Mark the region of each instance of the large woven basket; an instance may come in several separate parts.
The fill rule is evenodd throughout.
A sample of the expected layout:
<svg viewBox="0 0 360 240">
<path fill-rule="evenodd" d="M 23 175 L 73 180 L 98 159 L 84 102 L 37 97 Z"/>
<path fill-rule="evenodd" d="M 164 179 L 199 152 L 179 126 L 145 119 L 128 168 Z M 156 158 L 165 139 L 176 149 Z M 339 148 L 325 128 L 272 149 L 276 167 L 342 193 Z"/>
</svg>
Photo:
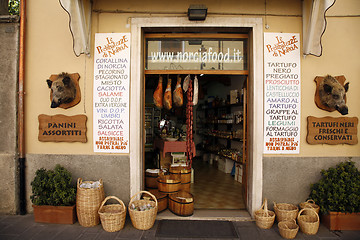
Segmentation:
<svg viewBox="0 0 360 240">
<path fill-rule="evenodd" d="M 278 223 L 279 222 L 287 220 L 296 220 L 298 212 L 298 207 L 292 204 L 284 203 L 275 203 L 274 201 L 274 209 Z"/>
<path fill-rule="evenodd" d="M 309 235 L 313 235 L 317 233 L 319 228 L 319 224 L 320 222 L 318 214 L 313 209 L 307 208 L 303 208 L 305 209 L 300 210 L 297 217 L 298 223 L 302 232 Z M 302 214 L 303 212 L 303 216 Z"/>
<path fill-rule="evenodd" d="M 275 213 L 272 211 L 268 210 L 267 203 L 267 199 L 265 198 L 263 203 L 260 209 L 256 211 L 255 212 L 255 216 L 256 224 L 259 228 L 266 229 L 270 229 L 273 225 L 275 218 Z"/>
<path fill-rule="evenodd" d="M 124 226 L 125 221 L 126 217 L 126 208 L 123 202 L 118 198 L 114 196 L 109 196 L 104 199 L 98 211 L 103 229 L 108 232 L 115 232 L 121 230 Z M 103 205 L 110 199 L 114 199 L 118 202 L 121 204 L 115 204 Z"/>
<path fill-rule="evenodd" d="M 80 225 L 84 227 L 90 227 L 98 225 L 100 221 L 98 211 L 101 204 L 105 197 L 103 184 L 102 179 L 99 180 L 100 184 L 98 188 L 83 188 L 79 186 L 83 183 L 93 183 L 93 181 L 85 181 L 83 182 L 81 178 L 78 178 L 77 184 L 76 207 L 77 214 L 78 220 Z"/>
<path fill-rule="evenodd" d="M 299 204 L 300 208 L 300 209 L 307 208 L 312 208 L 318 215 L 319 213 L 320 207 L 313 201 L 315 200 L 310 199 L 305 202 L 303 202 Z"/>
<path fill-rule="evenodd" d="M 132 223 L 132 224 L 136 229 L 141 230 L 147 230 L 151 228 L 154 224 L 157 214 L 158 207 L 158 203 L 156 198 L 154 195 L 147 191 L 141 191 L 131 197 L 128 207 L 129 213 Z M 147 199 L 133 200 L 139 195 L 143 193 L 145 193 L 150 196 L 155 201 L 152 201 Z M 149 204 L 154 208 L 148 210 L 142 211 L 138 211 L 134 209 L 133 208 L 133 207 L 137 208 Z"/>
<path fill-rule="evenodd" d="M 296 223 L 296 222 L 293 218 L 293 220 L 282 221 L 278 223 L 278 227 L 280 235 L 284 238 L 289 239 L 294 239 L 298 233 L 299 227 Z"/>
</svg>

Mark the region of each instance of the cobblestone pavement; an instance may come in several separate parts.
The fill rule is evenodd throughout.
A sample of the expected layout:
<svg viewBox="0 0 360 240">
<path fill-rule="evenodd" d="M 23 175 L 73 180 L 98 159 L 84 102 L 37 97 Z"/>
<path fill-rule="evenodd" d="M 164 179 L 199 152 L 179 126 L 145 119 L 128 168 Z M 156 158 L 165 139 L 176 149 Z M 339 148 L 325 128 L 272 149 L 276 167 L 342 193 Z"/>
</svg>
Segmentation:
<svg viewBox="0 0 360 240">
<path fill-rule="evenodd" d="M 158 221 L 156 221 L 154 225 L 150 230 L 142 231 L 135 229 L 132 225 L 130 219 L 127 219 L 124 228 L 118 232 L 113 233 L 109 233 L 103 230 L 101 225 L 89 228 L 83 227 L 77 223 L 70 225 L 51 224 L 35 223 L 32 214 L 22 216 L 18 215 L 0 215 L 0 240 L 15 239 L 24 240 L 28 239 L 41 240 L 70 240 L 74 239 L 81 240 L 81 239 L 88 240 L 97 239 L 101 240 L 114 239 L 167 239 L 165 238 L 155 238 Z M 280 235 L 276 224 L 274 224 L 273 228 L 268 230 L 259 229 L 253 221 L 237 221 L 233 223 L 240 239 L 243 240 L 268 240 L 283 239 Z M 360 231 L 330 231 L 321 224 L 317 235 L 305 235 L 299 231 L 295 239 L 308 240 L 360 240 Z M 173 240 L 178 238 L 169 238 Z"/>
</svg>

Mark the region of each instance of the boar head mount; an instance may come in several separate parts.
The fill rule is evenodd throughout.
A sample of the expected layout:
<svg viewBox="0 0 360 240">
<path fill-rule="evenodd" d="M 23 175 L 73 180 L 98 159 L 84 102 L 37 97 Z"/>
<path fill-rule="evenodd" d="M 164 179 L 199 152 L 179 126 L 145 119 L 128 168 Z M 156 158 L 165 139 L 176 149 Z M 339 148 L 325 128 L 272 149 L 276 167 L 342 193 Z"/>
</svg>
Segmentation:
<svg viewBox="0 0 360 240">
<path fill-rule="evenodd" d="M 80 94 L 79 79 L 80 77 L 78 73 L 69 74 L 64 72 L 60 74 L 52 75 L 46 81 L 48 86 L 51 90 L 50 95 L 51 104 L 51 108 L 57 108 L 57 107 L 66 109 L 74 106 L 79 103 L 81 98 Z"/>
<path fill-rule="evenodd" d="M 321 109 L 331 112 L 336 110 L 343 115 L 348 114 L 348 108 L 346 104 L 346 94 L 349 88 L 349 82 L 345 83 L 346 80 L 344 76 L 337 76 L 333 77 L 333 76 L 328 75 L 324 77 L 316 76 L 315 80 L 317 87 L 315 95 L 315 102 L 317 106 Z"/>
</svg>

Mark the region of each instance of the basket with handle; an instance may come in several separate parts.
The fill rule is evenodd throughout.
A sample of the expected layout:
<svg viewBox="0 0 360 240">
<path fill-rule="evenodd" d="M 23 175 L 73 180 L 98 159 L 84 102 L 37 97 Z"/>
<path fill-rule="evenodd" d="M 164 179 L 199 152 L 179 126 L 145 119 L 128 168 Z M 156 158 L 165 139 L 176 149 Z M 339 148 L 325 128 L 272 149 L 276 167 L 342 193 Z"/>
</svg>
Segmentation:
<svg viewBox="0 0 360 240">
<path fill-rule="evenodd" d="M 267 203 L 267 199 L 265 198 L 263 203 L 260 209 L 256 211 L 255 212 L 255 216 L 256 224 L 259 228 L 266 229 L 270 229 L 272 226 L 274 222 L 275 218 L 275 213 L 272 211 L 268 210 Z"/>
<path fill-rule="evenodd" d="M 81 178 L 78 178 L 77 185 L 76 204 L 76 208 L 78 220 L 80 225 L 84 227 L 90 227 L 98 225 L 100 220 L 99 217 L 98 210 L 101 204 L 105 197 L 103 183 L 102 179 L 99 180 L 99 186 L 95 188 L 86 188 L 80 187 L 82 183 L 89 183 L 91 184 L 95 182 L 91 181 L 85 181 L 83 182 Z"/>
<path fill-rule="evenodd" d="M 121 230 L 124 226 L 126 215 L 126 208 L 122 200 L 114 196 L 109 196 L 104 199 L 104 200 L 101 204 L 101 205 L 98 211 L 103 229 L 108 232 L 115 232 Z M 110 199 L 115 199 L 119 204 L 111 204 L 105 205 L 105 203 Z"/>
<path fill-rule="evenodd" d="M 303 202 L 299 204 L 300 208 L 300 209 L 307 208 L 312 208 L 318 215 L 319 213 L 320 207 L 313 201 L 315 200 L 310 199 L 305 202 Z"/>
<path fill-rule="evenodd" d="M 147 230 L 151 228 L 154 224 L 157 214 L 158 207 L 158 203 L 156 198 L 154 195 L 147 191 L 140 191 L 134 195 L 130 200 L 128 207 L 129 213 L 131 220 L 132 224 L 136 229 L 141 230 Z M 145 193 L 151 197 L 154 201 L 152 201 L 149 199 L 145 199 L 135 200 L 135 197 L 142 194 L 143 193 Z"/>
<path fill-rule="evenodd" d="M 276 216 L 278 222 L 295 219 L 297 218 L 298 210 L 299 212 L 298 207 L 292 204 L 284 203 L 275 203 L 274 201 L 274 209 Z"/>
<path fill-rule="evenodd" d="M 316 234 L 319 228 L 320 221 L 319 216 L 316 212 L 316 211 L 310 208 L 305 208 L 301 210 L 300 210 L 297 217 L 298 223 L 302 232 L 309 235 L 313 235 Z M 302 214 L 303 212 L 303 216 Z"/>
<path fill-rule="evenodd" d="M 299 227 L 296 223 L 296 220 L 294 219 L 290 220 L 288 220 L 279 222 L 278 225 L 279 232 L 282 237 L 288 239 L 294 239 L 298 233 Z"/>
</svg>

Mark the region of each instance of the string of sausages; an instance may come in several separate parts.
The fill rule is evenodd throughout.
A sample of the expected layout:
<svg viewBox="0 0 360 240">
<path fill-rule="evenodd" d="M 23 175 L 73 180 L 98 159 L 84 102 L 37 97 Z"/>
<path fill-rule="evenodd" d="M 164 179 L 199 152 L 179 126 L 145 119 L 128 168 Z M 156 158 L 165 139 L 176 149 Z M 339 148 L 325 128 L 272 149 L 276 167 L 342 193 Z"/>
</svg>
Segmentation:
<svg viewBox="0 0 360 240">
<path fill-rule="evenodd" d="M 186 144 L 187 162 L 187 167 L 191 169 L 192 164 L 193 152 L 192 154 L 193 136 L 193 82 L 191 78 L 190 79 L 189 86 L 187 92 L 187 96 L 186 115 L 186 122 L 187 126 L 186 139 Z"/>
</svg>

